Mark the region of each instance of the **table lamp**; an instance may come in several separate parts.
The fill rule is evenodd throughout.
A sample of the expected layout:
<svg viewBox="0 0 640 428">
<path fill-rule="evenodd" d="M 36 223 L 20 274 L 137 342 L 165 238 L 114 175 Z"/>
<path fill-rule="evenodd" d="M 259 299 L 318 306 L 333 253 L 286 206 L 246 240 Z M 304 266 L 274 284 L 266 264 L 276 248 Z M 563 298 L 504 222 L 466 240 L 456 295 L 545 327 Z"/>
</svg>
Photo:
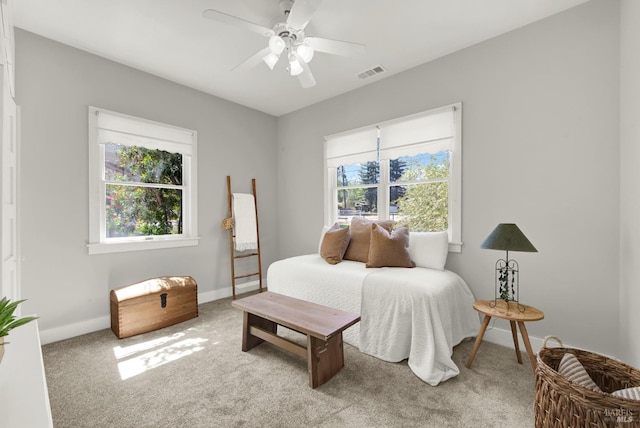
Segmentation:
<svg viewBox="0 0 640 428">
<path fill-rule="evenodd" d="M 521 231 L 516 224 L 510 223 L 500 223 L 481 244 L 481 248 L 486 249 L 502 250 L 506 251 L 506 257 L 503 259 L 498 259 L 495 266 L 495 291 L 493 305 L 495 307 L 497 300 L 503 300 L 506 302 L 508 311 L 510 301 L 516 302 L 520 311 L 524 312 L 524 307 L 519 304 L 519 268 L 518 263 L 514 260 L 509 258 L 509 251 L 533 252 L 537 252 L 537 250 Z"/>
</svg>

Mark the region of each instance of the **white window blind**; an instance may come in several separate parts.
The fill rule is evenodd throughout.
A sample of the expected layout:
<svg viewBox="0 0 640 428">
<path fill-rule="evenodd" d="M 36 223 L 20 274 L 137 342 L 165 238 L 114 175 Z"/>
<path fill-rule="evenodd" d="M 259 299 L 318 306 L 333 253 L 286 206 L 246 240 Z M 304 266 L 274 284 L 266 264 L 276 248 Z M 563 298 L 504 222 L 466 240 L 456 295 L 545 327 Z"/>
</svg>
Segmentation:
<svg viewBox="0 0 640 428">
<path fill-rule="evenodd" d="M 366 127 L 343 133 L 326 136 L 326 150 L 327 166 L 332 167 L 374 161 L 378 160 L 378 135 L 379 139 L 380 159 L 396 159 L 403 156 L 413 156 L 423 153 L 433 154 L 452 149 L 455 133 L 455 106 L 448 106 L 444 108 L 432 110 Z"/>
<path fill-rule="evenodd" d="M 143 142 L 145 147 L 149 148 L 190 155 L 193 142 L 193 132 L 168 125 L 137 118 L 123 114 L 102 109 L 94 109 L 96 116 L 96 123 L 99 144 L 117 144 L 127 146 L 139 145 Z"/>
<path fill-rule="evenodd" d="M 377 160 L 377 147 L 378 129 L 373 126 L 326 137 L 326 155 L 328 167 L 337 167 L 341 165 L 347 165 L 359 163 L 363 163 Z"/>
<path fill-rule="evenodd" d="M 448 107 L 443 110 L 432 111 L 418 114 L 380 125 L 380 159 L 396 159 L 403 156 L 413 156 L 423 153 L 435 154 L 452 148 L 454 133 L 454 107 Z"/>
</svg>

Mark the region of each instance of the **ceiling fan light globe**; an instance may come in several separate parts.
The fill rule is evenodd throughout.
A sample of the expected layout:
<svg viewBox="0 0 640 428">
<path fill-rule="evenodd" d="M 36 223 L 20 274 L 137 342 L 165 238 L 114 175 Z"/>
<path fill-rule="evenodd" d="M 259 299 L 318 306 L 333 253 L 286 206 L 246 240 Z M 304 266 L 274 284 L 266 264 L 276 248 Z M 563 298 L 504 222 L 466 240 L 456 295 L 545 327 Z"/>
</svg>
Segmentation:
<svg viewBox="0 0 640 428">
<path fill-rule="evenodd" d="M 297 46 L 296 51 L 298 57 L 308 64 L 312 59 L 314 55 L 314 50 L 312 46 L 305 44 L 301 44 Z"/>
<path fill-rule="evenodd" d="M 286 46 L 285 42 L 281 37 L 277 35 L 274 35 L 270 37 L 269 42 L 269 47 L 272 53 L 276 55 L 280 55 L 284 50 Z"/>
<path fill-rule="evenodd" d="M 292 76 L 296 76 L 302 73 L 303 72 L 303 68 L 300 63 L 298 59 L 294 57 L 290 62 L 290 66 L 289 68 L 291 77 Z"/>
<path fill-rule="evenodd" d="M 277 55 L 272 52 L 263 58 L 263 60 L 272 71 L 279 59 L 279 55 Z"/>
</svg>

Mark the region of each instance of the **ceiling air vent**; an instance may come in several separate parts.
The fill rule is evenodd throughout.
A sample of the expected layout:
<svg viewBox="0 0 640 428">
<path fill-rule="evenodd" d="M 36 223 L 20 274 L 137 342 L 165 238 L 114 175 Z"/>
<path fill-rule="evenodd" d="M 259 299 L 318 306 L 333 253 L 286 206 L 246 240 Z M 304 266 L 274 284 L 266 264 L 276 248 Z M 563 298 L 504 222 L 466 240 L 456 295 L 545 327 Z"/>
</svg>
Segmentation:
<svg viewBox="0 0 640 428">
<path fill-rule="evenodd" d="M 365 79 L 378 75 L 387 71 L 383 66 L 379 65 L 376 66 L 357 74 L 360 79 Z"/>
</svg>

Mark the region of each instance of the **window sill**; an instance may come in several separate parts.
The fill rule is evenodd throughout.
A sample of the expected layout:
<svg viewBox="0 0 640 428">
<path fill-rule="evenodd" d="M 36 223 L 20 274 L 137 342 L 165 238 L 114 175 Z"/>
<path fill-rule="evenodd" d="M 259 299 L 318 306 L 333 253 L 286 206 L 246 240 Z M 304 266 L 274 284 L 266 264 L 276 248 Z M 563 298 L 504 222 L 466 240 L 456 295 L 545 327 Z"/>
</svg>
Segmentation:
<svg viewBox="0 0 640 428">
<path fill-rule="evenodd" d="M 461 251 L 462 243 L 460 242 L 449 242 L 448 250 L 449 252 L 460 253 Z"/>
<path fill-rule="evenodd" d="M 199 243 L 199 237 L 192 238 L 164 239 L 159 239 L 131 242 L 103 243 L 95 243 L 87 245 L 89 255 L 136 251 L 142 251 L 158 249 L 174 248 L 192 246 L 197 246 Z"/>
</svg>

